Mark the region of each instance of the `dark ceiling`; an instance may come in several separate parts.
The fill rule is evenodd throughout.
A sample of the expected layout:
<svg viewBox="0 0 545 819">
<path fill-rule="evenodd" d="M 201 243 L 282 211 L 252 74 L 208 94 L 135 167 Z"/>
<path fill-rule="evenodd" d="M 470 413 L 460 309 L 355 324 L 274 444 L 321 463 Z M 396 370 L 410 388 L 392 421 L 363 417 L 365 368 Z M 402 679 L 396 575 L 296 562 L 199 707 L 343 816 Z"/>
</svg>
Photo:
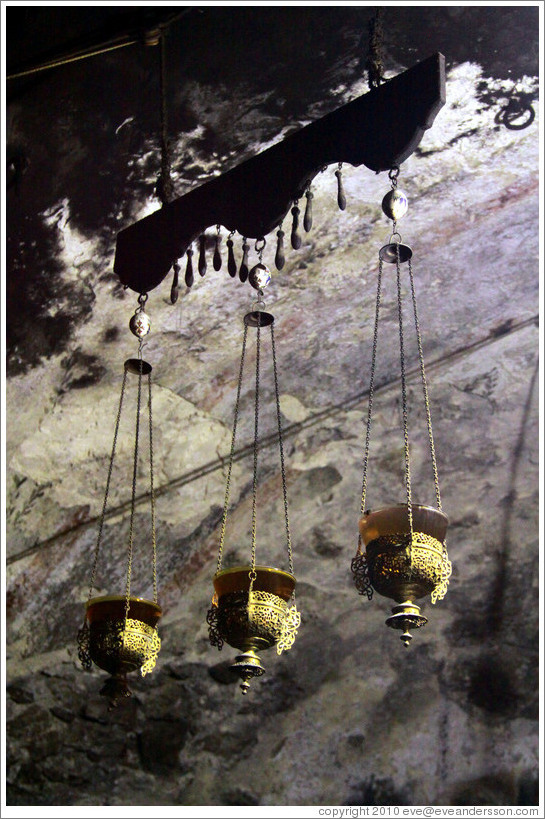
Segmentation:
<svg viewBox="0 0 545 819">
<path fill-rule="evenodd" d="M 341 105 L 343 90 L 364 76 L 368 47 L 368 26 L 374 12 L 372 7 L 149 7 L 16 7 L 7 8 L 7 75 L 11 75 L 81 49 L 126 38 L 139 42 L 86 60 L 7 80 L 7 141 L 8 207 L 7 238 L 8 374 L 18 373 L 64 347 L 74 325 L 90 307 L 90 292 L 80 292 L 66 312 L 49 315 L 52 301 L 69 296 L 60 280 L 53 235 L 41 215 L 59 201 L 68 199 L 72 224 L 86 235 L 100 235 L 105 255 L 112 245 L 117 231 L 130 223 L 135 201 L 152 196 L 159 167 L 160 100 L 159 85 L 159 48 L 142 46 L 146 32 L 165 25 L 168 45 L 167 100 L 169 134 L 187 136 L 185 153 L 172 156 L 176 193 L 208 178 L 214 163 L 225 170 L 248 156 L 252 143 L 269 141 L 283 128 L 294 128 Z M 447 68 L 470 59 L 480 64 L 486 77 L 516 80 L 538 72 L 537 7 L 458 7 L 435 7 L 426 27 L 421 26 L 421 8 L 405 6 L 383 8 L 383 55 L 385 71 L 398 71 L 430 55 L 430 47 L 446 55 Z M 212 108 L 226 88 L 237 88 L 240 103 L 217 114 Z M 497 105 L 497 96 L 485 83 L 481 91 L 483 106 Z M 191 134 L 199 128 L 198 145 L 192 151 Z M 118 137 L 121 123 L 131 121 Z"/>
</svg>

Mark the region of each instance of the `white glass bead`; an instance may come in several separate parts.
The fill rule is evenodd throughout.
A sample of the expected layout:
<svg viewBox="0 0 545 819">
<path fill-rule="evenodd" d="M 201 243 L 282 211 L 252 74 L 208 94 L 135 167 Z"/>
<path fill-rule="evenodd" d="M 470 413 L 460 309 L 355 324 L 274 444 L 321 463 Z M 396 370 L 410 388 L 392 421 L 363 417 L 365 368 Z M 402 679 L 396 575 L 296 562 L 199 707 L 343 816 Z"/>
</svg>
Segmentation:
<svg viewBox="0 0 545 819">
<path fill-rule="evenodd" d="M 139 338 L 143 338 L 150 332 L 151 324 L 150 317 L 142 311 L 141 311 L 134 314 L 131 318 L 129 323 L 129 327 L 132 333 Z"/>
<path fill-rule="evenodd" d="M 384 197 L 382 201 L 382 207 L 383 211 L 387 217 L 395 221 L 399 220 L 401 218 L 407 213 L 408 207 L 408 200 L 406 194 L 402 191 L 396 188 L 396 189 L 389 191 Z"/>
</svg>

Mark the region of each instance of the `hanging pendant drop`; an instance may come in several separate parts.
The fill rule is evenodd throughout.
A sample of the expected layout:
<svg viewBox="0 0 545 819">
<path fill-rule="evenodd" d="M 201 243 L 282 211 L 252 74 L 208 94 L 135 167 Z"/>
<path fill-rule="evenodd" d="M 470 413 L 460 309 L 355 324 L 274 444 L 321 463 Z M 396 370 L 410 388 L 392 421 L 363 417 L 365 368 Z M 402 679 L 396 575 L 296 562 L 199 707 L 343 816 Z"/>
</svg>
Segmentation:
<svg viewBox="0 0 545 819">
<path fill-rule="evenodd" d="M 310 231 L 313 223 L 312 204 L 313 194 L 310 189 L 305 192 L 306 200 L 306 204 L 303 223 L 304 231 L 309 232 Z"/>
<path fill-rule="evenodd" d="M 206 237 L 204 234 L 199 237 L 199 252 L 198 267 L 198 271 L 201 277 L 205 275 L 207 270 L 207 265 L 205 251 Z"/>
<path fill-rule="evenodd" d="M 192 287 L 194 283 L 194 274 L 193 269 L 192 258 L 194 251 L 190 246 L 186 251 L 187 261 L 185 275 L 185 283 L 187 287 Z"/>
<path fill-rule="evenodd" d="M 171 304 L 175 304 L 177 302 L 179 293 L 179 275 L 180 267 L 178 263 L 174 263 L 173 268 L 173 279 L 171 288 L 170 297 Z"/>
<path fill-rule="evenodd" d="M 227 267 L 229 275 L 233 278 L 236 277 L 237 271 L 237 267 L 233 249 L 233 241 L 231 236 L 227 239 L 228 257 Z"/>
<path fill-rule="evenodd" d="M 344 211 L 346 207 L 346 199 L 344 191 L 342 175 L 342 165 L 343 164 L 339 163 L 339 168 L 335 171 L 335 175 L 337 178 L 337 184 L 338 188 L 337 193 L 337 200 L 338 206 L 340 210 Z"/>
<path fill-rule="evenodd" d="M 215 246 L 213 256 L 213 267 L 215 271 L 219 271 L 222 266 L 222 259 L 220 250 L 221 238 L 219 230 L 215 238 Z"/>
<path fill-rule="evenodd" d="M 293 217 L 292 229 L 291 234 L 291 244 L 293 249 L 300 249 L 302 241 L 301 237 L 298 232 L 299 222 L 299 216 L 300 210 L 298 206 L 294 205 L 295 206 L 291 209 L 291 213 Z"/>
<path fill-rule="evenodd" d="M 275 258 L 275 265 L 277 270 L 281 270 L 284 266 L 285 262 L 284 243 L 284 231 L 280 228 L 277 232 L 277 244 Z"/>
<path fill-rule="evenodd" d="M 247 279 L 249 274 L 248 259 L 248 254 L 250 247 L 245 238 L 244 237 L 242 246 L 243 254 L 242 259 L 239 271 L 239 278 L 241 282 L 245 282 Z"/>
</svg>

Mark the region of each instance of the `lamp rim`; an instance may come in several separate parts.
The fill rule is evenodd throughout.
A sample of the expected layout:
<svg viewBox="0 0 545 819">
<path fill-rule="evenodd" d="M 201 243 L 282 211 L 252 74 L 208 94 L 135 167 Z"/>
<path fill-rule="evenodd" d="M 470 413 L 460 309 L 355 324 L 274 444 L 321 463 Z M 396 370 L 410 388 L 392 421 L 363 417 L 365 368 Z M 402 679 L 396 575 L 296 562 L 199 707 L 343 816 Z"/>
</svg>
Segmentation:
<svg viewBox="0 0 545 819">
<path fill-rule="evenodd" d="M 296 580 L 293 574 L 287 571 L 268 566 L 256 565 L 254 569 L 256 576 L 254 582 L 254 591 L 266 591 L 276 595 L 287 601 L 292 597 L 296 584 Z M 250 564 L 222 569 L 214 575 L 213 580 L 214 589 L 220 599 L 231 592 L 248 592 L 250 585 L 249 573 L 253 570 Z"/>
<path fill-rule="evenodd" d="M 104 595 L 90 598 L 86 603 L 86 609 L 88 609 L 94 604 L 106 602 L 111 602 L 126 601 L 126 595 L 117 595 L 114 594 L 110 595 Z M 129 602 L 140 603 L 144 604 L 152 608 L 161 616 L 163 612 L 161 606 L 157 603 L 146 598 L 131 595 L 129 598 Z"/>
<path fill-rule="evenodd" d="M 285 576 L 295 581 L 295 576 L 288 571 L 274 567 L 261 565 L 256 565 L 253 570 L 263 572 L 272 573 Z M 223 576 L 246 570 L 251 572 L 252 568 L 250 564 L 242 564 L 244 565 L 239 565 L 220 570 L 216 572 L 213 579 Z"/>
<path fill-rule="evenodd" d="M 375 513 L 382 512 L 390 509 L 403 507 L 407 508 L 408 504 L 404 501 L 399 503 L 391 504 L 375 508 L 366 509 L 363 514 L 362 518 L 370 514 Z M 411 503 L 411 509 L 416 509 L 430 511 L 442 516 L 448 524 L 450 522 L 448 517 L 444 511 L 430 505 L 414 503 Z"/>
</svg>

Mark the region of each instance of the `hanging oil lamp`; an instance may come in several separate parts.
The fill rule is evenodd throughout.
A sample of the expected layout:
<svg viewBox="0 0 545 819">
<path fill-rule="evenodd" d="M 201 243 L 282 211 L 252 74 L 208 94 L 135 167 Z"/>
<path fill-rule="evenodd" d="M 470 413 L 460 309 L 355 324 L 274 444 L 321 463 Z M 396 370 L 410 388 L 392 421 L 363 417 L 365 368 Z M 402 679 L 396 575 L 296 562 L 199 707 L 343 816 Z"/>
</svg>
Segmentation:
<svg viewBox="0 0 545 819">
<path fill-rule="evenodd" d="M 153 477 L 153 441 L 152 436 L 151 365 L 142 358 L 143 339 L 150 331 L 150 319 L 143 309 L 148 295 L 142 294 L 138 298 L 139 305 L 129 323 L 130 330 L 139 340 L 138 357 L 129 359 L 124 364 L 124 371 L 104 498 L 92 568 L 90 585 L 83 626 L 78 633 L 78 655 L 84 669 L 90 670 L 93 663 L 110 674 L 100 693 L 109 698 L 111 707 L 117 706 L 118 701 L 131 696 L 126 677 L 128 673 L 140 670 L 142 676 L 153 670 L 160 647 L 157 624 L 163 612 L 157 601 L 155 503 Z M 133 459 L 132 485 L 125 589 L 124 594 L 109 594 L 97 597 L 93 595 L 118 436 L 128 377 L 137 376 L 136 414 Z M 135 511 L 143 376 L 148 380 L 149 458 L 153 600 L 134 596 L 131 592 L 131 578 L 134 538 L 134 515 Z"/>
<path fill-rule="evenodd" d="M 410 629 L 420 628 L 428 622 L 415 601 L 430 594 L 432 604 L 445 596 L 452 567 L 448 557 L 445 539 L 449 520 L 442 510 L 427 383 L 426 378 L 412 267 L 412 249 L 404 244 L 397 230 L 397 221 L 406 214 L 408 207 L 407 196 L 396 187 L 400 169 L 396 167 L 390 171 L 391 190 L 383 197 L 382 210 L 394 225 L 389 242 L 379 250 L 379 266 L 363 470 L 358 549 L 351 565 L 354 581 L 359 593 L 371 599 L 373 590 L 396 601 L 391 616 L 385 621 L 388 626 L 402 631 L 401 640 L 407 647 L 412 639 Z M 396 273 L 399 331 L 406 501 L 396 505 L 370 510 L 365 510 L 378 333 L 378 326 L 384 263 L 395 265 Z M 413 503 L 411 481 L 405 353 L 401 281 L 401 266 L 407 263 L 424 401 L 426 411 L 428 435 L 435 490 L 435 507 Z"/>
<path fill-rule="evenodd" d="M 258 652 L 276 646 L 278 655 L 292 647 L 300 622 L 300 615 L 295 605 L 295 580 L 289 520 L 285 468 L 280 410 L 273 314 L 264 311 L 263 288 L 270 282 L 270 270 L 263 264 L 262 255 L 266 240 L 262 239 L 255 243 L 259 254 L 259 262 L 249 272 L 248 281 L 260 294 L 253 310 L 244 316 L 244 328 L 223 513 L 220 535 L 217 568 L 213 579 L 214 595 L 207 616 L 210 643 L 221 651 L 224 642 L 241 652 L 230 667 L 240 677 L 242 694 L 247 694 L 251 679 L 265 674 Z M 288 571 L 256 563 L 257 520 L 257 471 L 259 447 L 259 398 L 262 330 L 268 327 L 270 331 L 280 462 L 282 480 Z M 247 564 L 222 570 L 222 564 L 241 391 L 248 332 L 248 327 L 256 330 L 256 343 L 252 508 L 250 558 Z"/>
</svg>

